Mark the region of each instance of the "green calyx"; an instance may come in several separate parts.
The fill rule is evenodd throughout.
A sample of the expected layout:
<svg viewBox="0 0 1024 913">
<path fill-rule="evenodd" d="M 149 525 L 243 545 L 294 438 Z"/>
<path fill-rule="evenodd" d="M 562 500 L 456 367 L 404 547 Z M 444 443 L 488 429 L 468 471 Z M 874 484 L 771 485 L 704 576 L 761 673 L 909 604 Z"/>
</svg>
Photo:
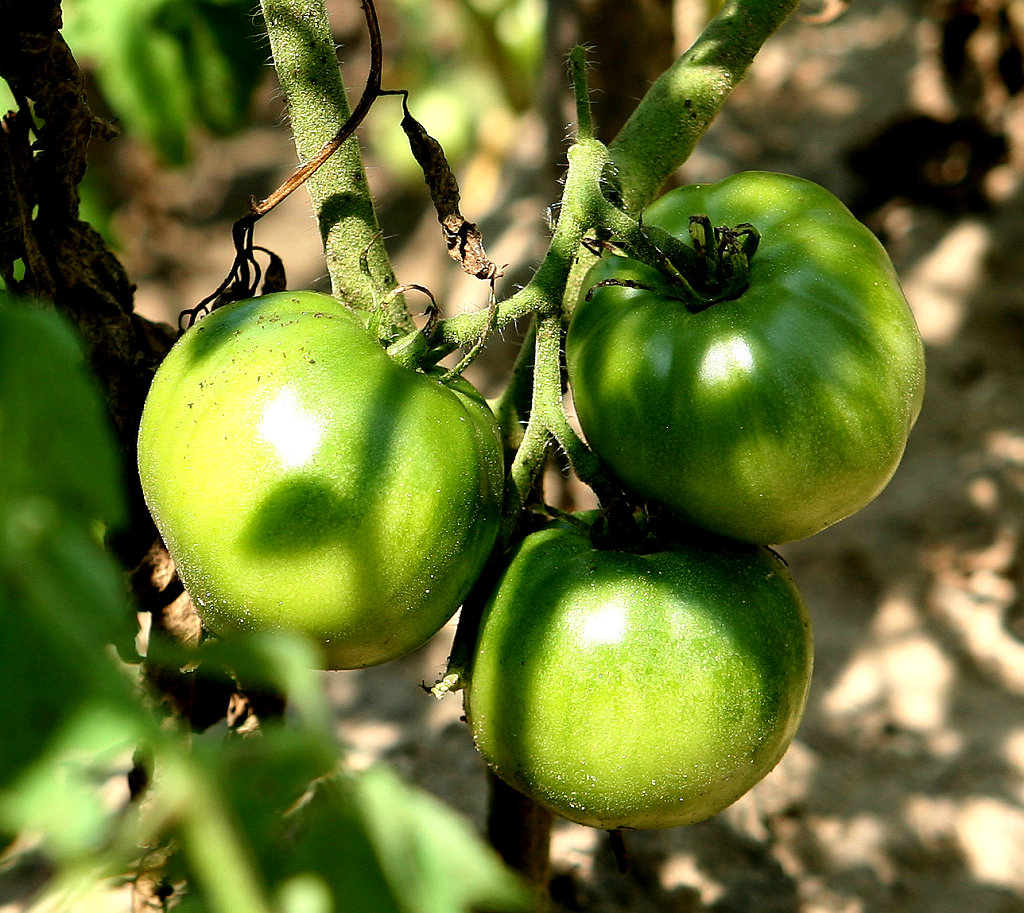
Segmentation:
<svg viewBox="0 0 1024 913">
<path fill-rule="evenodd" d="M 749 286 L 750 263 L 760 242 L 760 235 L 751 223 L 743 223 L 734 227 L 713 227 L 706 214 L 690 218 L 690 236 L 696 256 L 698 273 L 694 284 L 698 292 L 707 296 L 709 305 L 722 301 L 737 299 Z"/>
<path fill-rule="evenodd" d="M 700 214 L 689 218 L 689 240 L 682 239 L 656 226 L 641 223 L 639 227 L 642 242 L 624 245 L 628 255 L 657 269 L 666 281 L 651 290 L 682 301 L 691 312 L 698 312 L 720 302 L 739 298 L 749 286 L 750 263 L 760 243 L 760 233 L 748 222 L 732 227 L 726 226 L 714 227 L 707 215 Z M 611 278 L 595 286 L 629 284 Z"/>
</svg>

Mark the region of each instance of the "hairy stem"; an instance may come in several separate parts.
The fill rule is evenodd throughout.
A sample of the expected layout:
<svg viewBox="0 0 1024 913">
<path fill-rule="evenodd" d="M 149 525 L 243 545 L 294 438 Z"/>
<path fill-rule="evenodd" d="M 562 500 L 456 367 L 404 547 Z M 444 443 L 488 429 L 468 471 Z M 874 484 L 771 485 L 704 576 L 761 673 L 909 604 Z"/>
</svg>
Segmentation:
<svg viewBox="0 0 1024 913">
<path fill-rule="evenodd" d="M 589 93 L 589 87 L 586 77 L 586 48 L 578 46 L 571 50 L 568 56 L 568 64 L 570 79 L 574 94 L 577 124 L 577 139 L 588 140 L 595 138 L 595 128 Z"/>
<path fill-rule="evenodd" d="M 536 313 L 541 316 L 561 313 L 569 276 L 575 264 L 584 234 L 596 224 L 601 175 L 608 156 L 605 147 L 598 140 L 581 138 L 568 151 L 569 164 L 558 222 L 546 255 L 530 282 L 516 294 L 499 303 L 495 325 L 499 327 Z M 472 343 L 485 329 L 489 314 L 482 310 L 473 313 L 456 315 L 441 322 L 432 341 L 436 344 L 443 342 L 464 346 Z"/>
<path fill-rule="evenodd" d="M 618 493 L 618 488 L 608 476 L 600 461 L 575 432 L 566 415 L 563 398 L 561 352 L 562 330 L 561 319 L 556 316 L 543 319 L 538 327 L 533 406 L 532 416 L 540 422 L 564 451 L 577 478 L 592 488 L 603 501 Z"/>
<path fill-rule="evenodd" d="M 294 139 L 299 159 L 306 162 L 331 140 L 349 117 L 350 108 L 336 54 L 324 0 L 261 0 L 275 66 L 288 105 Z M 384 245 L 362 162 L 358 141 L 353 136 L 305 183 L 319 226 L 334 294 L 354 307 L 369 309 L 396 283 Z M 409 325 L 401 298 L 395 300 L 394 312 L 398 326 Z"/>
<path fill-rule="evenodd" d="M 628 211 L 640 212 L 658 192 L 667 178 L 689 157 L 697 142 L 717 115 L 727 97 L 743 77 L 760 48 L 781 27 L 800 0 L 726 0 L 718 13 L 691 47 L 653 84 L 609 148 L 618 176 L 623 203 Z"/>
</svg>

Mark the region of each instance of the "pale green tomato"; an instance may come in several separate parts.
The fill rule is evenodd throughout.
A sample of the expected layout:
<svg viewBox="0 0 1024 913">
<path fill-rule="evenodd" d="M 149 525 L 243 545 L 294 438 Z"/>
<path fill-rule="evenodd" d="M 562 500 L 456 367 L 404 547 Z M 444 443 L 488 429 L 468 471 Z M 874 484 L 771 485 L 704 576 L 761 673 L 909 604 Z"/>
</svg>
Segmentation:
<svg viewBox="0 0 1024 913">
<path fill-rule="evenodd" d="M 218 309 L 185 334 L 162 363 L 147 397 L 139 439 L 139 470 L 147 502 L 205 625 L 219 636 L 247 630 L 284 629 L 306 634 L 322 645 L 326 668 L 357 668 L 394 659 L 422 645 L 452 617 L 477 576 L 497 536 L 503 481 L 503 452 L 494 417 L 475 389 L 461 379 L 447 387 L 434 375 L 405 368 L 390 358 L 353 312 L 326 295 L 288 292 L 243 301 Z"/>
</svg>

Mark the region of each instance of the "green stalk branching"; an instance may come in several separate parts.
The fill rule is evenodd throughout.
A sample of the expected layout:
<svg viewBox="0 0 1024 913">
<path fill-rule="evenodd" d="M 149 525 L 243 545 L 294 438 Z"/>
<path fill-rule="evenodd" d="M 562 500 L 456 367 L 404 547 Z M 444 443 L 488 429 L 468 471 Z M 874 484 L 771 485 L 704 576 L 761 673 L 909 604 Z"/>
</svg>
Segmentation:
<svg viewBox="0 0 1024 913">
<path fill-rule="evenodd" d="M 639 213 L 657 194 L 666 181 L 689 157 L 701 137 L 718 114 L 728 96 L 743 77 L 760 48 L 783 25 L 800 0 L 725 0 L 718 12 L 691 47 L 675 61 L 648 90 L 609 148 L 624 208 L 631 213 Z"/>
</svg>

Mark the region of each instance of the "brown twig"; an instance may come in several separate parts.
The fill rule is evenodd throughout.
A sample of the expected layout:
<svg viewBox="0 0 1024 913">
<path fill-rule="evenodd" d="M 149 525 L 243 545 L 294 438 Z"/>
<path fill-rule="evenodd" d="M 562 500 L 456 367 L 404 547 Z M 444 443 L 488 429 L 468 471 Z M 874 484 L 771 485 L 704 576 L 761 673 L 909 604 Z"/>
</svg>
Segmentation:
<svg viewBox="0 0 1024 913">
<path fill-rule="evenodd" d="M 179 316 L 179 333 L 184 332 L 198 320 L 220 305 L 232 301 L 252 297 L 255 293 L 261 277 L 266 275 L 267 291 L 282 290 L 285 286 L 283 261 L 270 250 L 253 245 L 254 228 L 257 221 L 273 209 L 307 181 L 357 130 L 381 92 L 381 79 L 383 64 L 383 46 L 379 23 L 373 0 L 361 0 L 370 39 L 371 59 L 367 81 L 358 103 L 337 133 L 308 160 L 297 167 L 282 184 L 263 200 L 250 199 L 250 212 L 235 222 L 232 227 L 235 257 L 227 276 L 215 290 L 192 308 L 184 309 Z M 254 255 L 255 250 L 269 255 L 270 262 L 265 275 Z"/>
<path fill-rule="evenodd" d="M 284 182 L 262 201 L 251 201 L 248 219 L 254 221 L 267 213 L 305 183 L 354 133 L 365 118 L 373 104 L 381 95 L 400 94 L 403 98 L 403 117 L 401 125 L 408 138 L 413 156 L 421 167 L 442 228 L 450 256 L 469 274 L 492 282 L 504 274 L 504 268 L 493 263 L 486 255 L 481 234 L 476 224 L 465 219 L 459 210 L 460 190 L 442 147 L 411 114 L 408 107 L 408 92 L 404 90 L 382 90 L 383 46 L 379 23 L 373 0 L 361 0 L 369 34 L 371 57 L 367 81 L 359 101 L 344 125 L 315 155 L 295 169 Z"/>
</svg>

